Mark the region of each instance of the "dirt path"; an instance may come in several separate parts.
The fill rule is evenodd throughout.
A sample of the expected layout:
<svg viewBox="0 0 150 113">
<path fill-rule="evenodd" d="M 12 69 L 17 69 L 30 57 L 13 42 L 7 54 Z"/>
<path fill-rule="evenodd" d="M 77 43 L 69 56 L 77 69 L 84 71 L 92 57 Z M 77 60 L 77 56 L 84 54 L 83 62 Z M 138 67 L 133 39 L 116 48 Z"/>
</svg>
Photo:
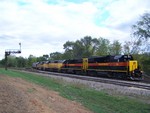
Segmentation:
<svg viewBox="0 0 150 113">
<path fill-rule="evenodd" d="M 92 113 L 78 103 L 73 101 L 68 100 L 60 96 L 59 95 L 58 93 L 47 89 L 37 85 L 33 84 L 21 79 L 22 78 L 12 78 L 7 76 L 1 75 L 0 76 L 0 113 Z"/>
</svg>

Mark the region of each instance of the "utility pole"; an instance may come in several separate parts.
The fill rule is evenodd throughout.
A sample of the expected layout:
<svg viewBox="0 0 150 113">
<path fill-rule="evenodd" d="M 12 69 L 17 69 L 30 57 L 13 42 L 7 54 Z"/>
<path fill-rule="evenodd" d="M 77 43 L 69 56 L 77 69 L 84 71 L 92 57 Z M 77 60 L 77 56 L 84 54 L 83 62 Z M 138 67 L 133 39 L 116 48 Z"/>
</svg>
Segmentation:
<svg viewBox="0 0 150 113">
<path fill-rule="evenodd" d="M 5 50 L 5 70 L 7 70 L 8 62 L 7 58 L 10 54 L 14 54 L 21 53 L 21 43 L 19 43 L 20 49 L 11 49 Z"/>
</svg>

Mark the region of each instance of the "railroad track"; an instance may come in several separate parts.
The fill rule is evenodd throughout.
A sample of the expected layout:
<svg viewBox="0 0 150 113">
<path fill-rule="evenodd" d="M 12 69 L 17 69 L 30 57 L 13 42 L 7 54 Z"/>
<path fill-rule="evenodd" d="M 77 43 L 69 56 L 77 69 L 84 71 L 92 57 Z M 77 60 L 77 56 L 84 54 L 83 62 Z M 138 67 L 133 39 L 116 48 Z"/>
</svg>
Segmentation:
<svg viewBox="0 0 150 113">
<path fill-rule="evenodd" d="M 14 69 L 17 70 L 21 70 L 29 72 L 33 72 L 37 73 L 46 74 L 43 76 L 47 76 L 51 75 L 65 77 L 73 78 L 83 80 L 96 82 L 103 83 L 111 84 L 116 85 L 130 87 L 143 89 L 150 90 L 150 84 L 139 82 L 130 81 L 120 80 L 105 78 L 95 77 L 87 76 L 79 75 L 71 74 L 63 73 L 53 72 L 43 71 L 31 69 L 30 68 L 28 69 Z"/>
<path fill-rule="evenodd" d="M 116 85 L 129 87 L 138 88 L 149 90 L 150 90 L 150 84 L 138 82 L 130 81 L 117 80 L 113 79 L 103 78 L 98 77 L 94 77 L 79 75 L 70 74 L 62 73 L 53 72 L 43 71 L 30 69 L 26 69 L 23 71 L 26 71 L 38 73 L 46 74 L 45 76 L 53 75 L 56 76 L 66 77 L 78 79 L 89 81 L 99 82 L 100 83 L 104 83 Z"/>
</svg>

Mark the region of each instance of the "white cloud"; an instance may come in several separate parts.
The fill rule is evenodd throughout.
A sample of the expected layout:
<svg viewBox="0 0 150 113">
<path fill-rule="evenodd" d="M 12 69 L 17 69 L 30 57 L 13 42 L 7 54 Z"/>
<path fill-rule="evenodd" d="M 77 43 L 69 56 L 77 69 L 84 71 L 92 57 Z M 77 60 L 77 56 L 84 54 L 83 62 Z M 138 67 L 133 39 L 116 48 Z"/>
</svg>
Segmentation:
<svg viewBox="0 0 150 113">
<path fill-rule="evenodd" d="M 145 1 L 137 0 L 121 0 L 114 2 L 109 6 L 105 9 L 108 10 L 110 13 L 111 11 L 110 16 L 106 21 L 106 25 L 111 27 L 115 27 L 121 24 L 129 22 L 136 22 L 139 18 L 139 16 L 146 12 L 148 9 L 150 12 L 149 5 L 150 7 L 150 3 L 149 0 L 143 0 Z"/>
<path fill-rule="evenodd" d="M 0 54 L 0 58 L 3 58 L 5 49 L 12 48 L 18 48 L 18 43 L 22 41 L 22 56 L 27 57 L 31 54 L 38 56 L 45 54 L 48 54 L 52 52 L 58 51 L 63 52 L 63 44 L 68 40 L 73 41 L 82 38 L 87 35 L 90 35 L 97 38 L 102 37 L 107 38 L 111 40 L 117 39 L 121 39 L 122 42 L 129 37 L 129 29 L 133 22 L 138 20 L 139 15 L 144 13 L 147 9 L 148 11 L 150 5 L 149 0 L 142 1 L 140 0 L 117 0 L 119 1 L 111 0 L 86 0 L 88 1 L 78 3 L 59 0 L 52 4 L 47 0 L 0 0 L 0 41 L 0 50 L 2 50 Z M 108 13 L 106 16 L 106 12 Z"/>
</svg>

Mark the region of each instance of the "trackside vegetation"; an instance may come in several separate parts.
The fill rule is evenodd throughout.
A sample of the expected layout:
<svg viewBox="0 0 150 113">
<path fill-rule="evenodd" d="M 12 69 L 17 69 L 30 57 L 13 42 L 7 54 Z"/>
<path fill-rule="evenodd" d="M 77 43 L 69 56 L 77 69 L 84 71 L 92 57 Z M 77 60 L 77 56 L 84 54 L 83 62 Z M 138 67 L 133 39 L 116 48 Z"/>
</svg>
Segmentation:
<svg viewBox="0 0 150 113">
<path fill-rule="evenodd" d="M 44 86 L 50 89 L 50 90 L 54 90 L 58 92 L 59 92 L 60 95 L 68 99 L 79 102 L 84 106 L 86 107 L 95 113 L 150 113 L 150 104 L 147 104 L 137 100 L 121 96 L 113 96 L 108 94 L 108 93 L 100 91 L 95 91 L 95 90 L 84 87 L 80 87 L 79 85 L 75 85 L 65 84 L 63 82 L 46 77 L 36 75 L 23 72 L 15 71 L 11 70 L 5 71 L 5 70 L 0 68 L 0 74 L 5 75 L 7 75 L 13 77 L 19 77 L 28 81 L 31 82 Z"/>
</svg>

